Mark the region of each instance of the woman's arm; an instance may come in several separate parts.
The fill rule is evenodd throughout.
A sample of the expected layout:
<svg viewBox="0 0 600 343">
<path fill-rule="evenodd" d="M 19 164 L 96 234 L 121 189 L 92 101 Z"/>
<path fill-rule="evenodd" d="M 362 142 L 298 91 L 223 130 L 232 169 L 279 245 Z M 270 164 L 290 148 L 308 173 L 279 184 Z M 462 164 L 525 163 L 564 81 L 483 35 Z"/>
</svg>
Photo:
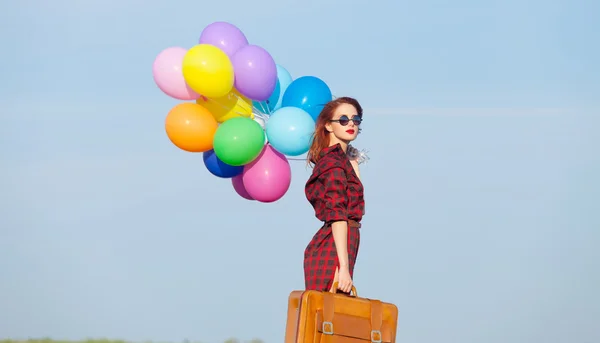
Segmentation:
<svg viewBox="0 0 600 343">
<path fill-rule="evenodd" d="M 347 221 L 337 221 L 332 223 L 332 232 L 337 253 L 338 259 L 339 259 L 340 269 L 348 269 L 349 267 L 348 255 L 347 242 L 347 237 L 348 225 Z"/>
<path fill-rule="evenodd" d="M 358 161 L 356 160 L 350 160 L 350 162 L 358 178 L 360 179 L 360 174 Z"/>
<path fill-rule="evenodd" d="M 322 174 L 324 189 L 326 190 L 324 195 L 325 205 L 325 212 L 324 221 L 330 223 L 339 265 L 339 269 L 333 279 L 339 277 L 338 288 L 348 292 L 352 285 L 351 277 L 349 275 L 349 260 L 347 243 L 348 231 L 348 218 L 347 209 L 348 203 L 346 170 L 340 166 L 337 166 L 328 170 Z"/>
</svg>

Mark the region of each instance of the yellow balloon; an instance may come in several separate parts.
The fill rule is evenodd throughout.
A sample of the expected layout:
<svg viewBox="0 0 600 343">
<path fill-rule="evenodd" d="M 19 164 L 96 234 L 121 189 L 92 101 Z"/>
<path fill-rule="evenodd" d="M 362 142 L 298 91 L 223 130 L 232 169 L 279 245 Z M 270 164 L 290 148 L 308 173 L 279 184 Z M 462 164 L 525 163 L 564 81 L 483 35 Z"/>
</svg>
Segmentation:
<svg viewBox="0 0 600 343">
<path fill-rule="evenodd" d="M 233 65 L 227 54 L 217 47 L 209 44 L 198 44 L 188 50 L 184 57 L 182 65 L 182 72 L 185 80 L 189 87 L 198 93 L 208 97 L 222 97 L 227 95 L 232 90 L 234 83 L 234 72 Z"/>
<path fill-rule="evenodd" d="M 220 123 L 235 117 L 248 117 L 252 119 L 254 118 L 252 111 L 252 100 L 242 95 L 237 89 L 233 88 L 232 91 L 225 96 L 221 97 L 213 98 L 202 96 L 196 100 L 197 104 L 201 105 L 210 111 L 215 119 Z"/>
</svg>

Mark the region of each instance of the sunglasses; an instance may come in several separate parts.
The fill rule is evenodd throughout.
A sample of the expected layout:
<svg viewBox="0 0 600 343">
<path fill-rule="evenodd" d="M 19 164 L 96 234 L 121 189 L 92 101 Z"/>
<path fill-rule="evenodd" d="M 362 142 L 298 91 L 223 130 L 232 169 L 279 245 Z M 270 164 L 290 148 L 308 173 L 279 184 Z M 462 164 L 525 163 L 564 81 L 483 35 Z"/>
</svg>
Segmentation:
<svg viewBox="0 0 600 343">
<path fill-rule="evenodd" d="M 362 121 L 362 118 L 359 116 L 354 116 L 350 119 L 347 115 L 342 115 L 339 119 L 333 120 L 329 120 L 332 122 L 338 122 L 340 125 L 345 126 L 349 124 L 350 120 L 352 120 L 356 126 L 360 125 Z"/>
</svg>

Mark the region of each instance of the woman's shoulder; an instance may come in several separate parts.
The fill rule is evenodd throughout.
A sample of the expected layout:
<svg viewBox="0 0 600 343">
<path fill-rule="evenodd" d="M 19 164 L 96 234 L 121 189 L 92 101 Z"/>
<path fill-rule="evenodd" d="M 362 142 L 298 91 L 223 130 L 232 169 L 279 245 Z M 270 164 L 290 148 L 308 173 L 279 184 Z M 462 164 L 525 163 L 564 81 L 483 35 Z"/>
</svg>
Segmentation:
<svg viewBox="0 0 600 343">
<path fill-rule="evenodd" d="M 345 162 L 348 158 L 346 153 L 344 151 L 339 143 L 332 146 L 326 148 L 322 150 L 320 154 L 321 160 L 336 161 Z"/>
<path fill-rule="evenodd" d="M 313 173 L 318 175 L 333 170 L 331 169 L 340 168 L 345 169 L 347 157 L 345 153 L 339 144 L 337 144 L 326 148 L 321 152 L 319 160 L 315 163 Z"/>
</svg>

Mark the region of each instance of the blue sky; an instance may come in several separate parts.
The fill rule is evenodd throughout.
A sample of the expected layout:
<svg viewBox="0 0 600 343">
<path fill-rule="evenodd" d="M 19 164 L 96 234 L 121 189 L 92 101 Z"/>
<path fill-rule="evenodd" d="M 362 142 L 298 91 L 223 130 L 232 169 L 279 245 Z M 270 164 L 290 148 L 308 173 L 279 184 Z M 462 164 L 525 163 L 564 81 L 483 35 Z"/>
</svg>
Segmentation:
<svg viewBox="0 0 600 343">
<path fill-rule="evenodd" d="M 310 172 L 302 162 L 293 162 L 292 186 L 284 199 L 270 205 L 246 201 L 234 192 L 228 180 L 217 179 L 204 168 L 201 155 L 181 152 L 167 140 L 163 119 L 177 101 L 167 97 L 153 84 L 151 68 L 154 58 L 164 47 L 195 45 L 204 26 L 219 19 L 232 22 L 244 31 L 251 43 L 265 47 L 293 76 L 316 75 L 326 81 L 336 95 L 356 96 L 366 109 L 363 131 L 355 146 L 369 150 L 371 159 L 362 169 L 367 205 L 355 282 L 360 295 L 396 303 L 399 307 L 398 342 L 583 343 L 600 341 L 600 252 L 600 180 L 600 118 L 600 50 L 597 45 L 599 4 L 591 1 L 380 1 L 376 3 L 337 1 L 238 1 L 216 2 L 152 0 L 100 1 L 6 1 L 0 5 L 3 49 L 0 66 L 0 154 L 0 338 L 49 337 L 71 339 L 103 337 L 133 340 L 221 342 L 229 337 L 277 342 L 283 339 L 288 293 L 303 286 L 302 253 L 319 225 L 302 191 Z"/>
</svg>

